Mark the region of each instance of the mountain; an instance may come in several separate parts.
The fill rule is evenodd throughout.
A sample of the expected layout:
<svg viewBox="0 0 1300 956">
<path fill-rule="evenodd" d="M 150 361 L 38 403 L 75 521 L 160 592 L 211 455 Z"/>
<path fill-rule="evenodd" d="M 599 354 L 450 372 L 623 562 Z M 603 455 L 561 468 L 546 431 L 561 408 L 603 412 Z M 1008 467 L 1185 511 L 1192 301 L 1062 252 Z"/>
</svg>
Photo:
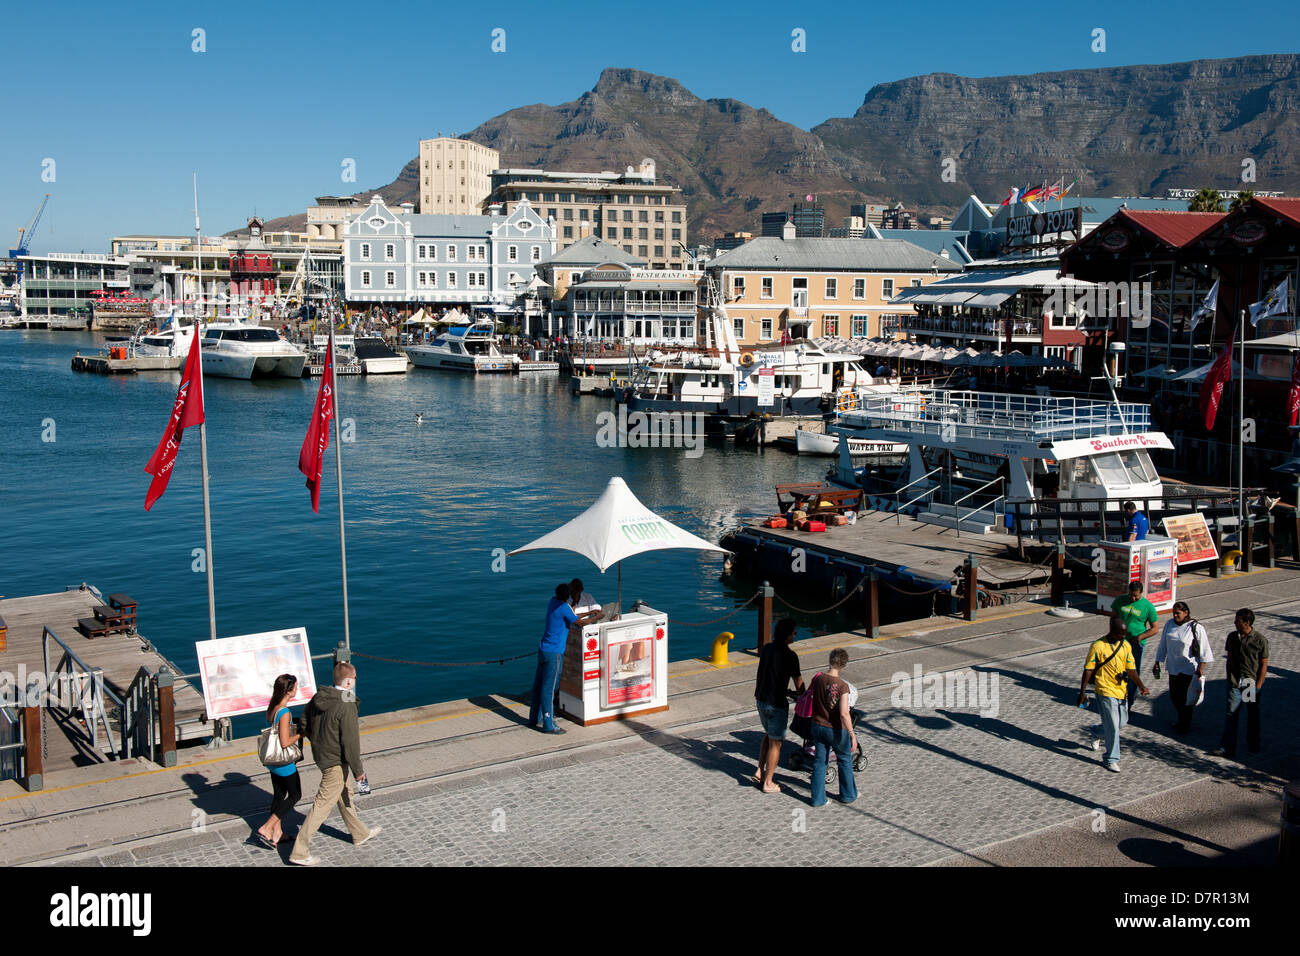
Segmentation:
<svg viewBox="0 0 1300 956">
<path fill-rule="evenodd" d="M 631 69 L 606 68 L 593 89 L 567 104 L 520 106 L 482 124 L 463 138 L 500 150 L 502 166 L 598 170 L 620 169 L 653 157 L 661 180 L 680 187 L 687 201 L 691 239 L 706 242 L 725 230 L 757 231 L 760 211 L 785 209 L 810 192 L 827 208 L 827 224 L 837 224 L 852 202 L 900 201 L 924 212 L 951 212 L 973 192 L 990 202 L 1000 200 L 1009 186 L 1078 176 L 1077 195 L 1161 195 L 1167 186 L 1300 190 L 1300 53 L 982 78 L 935 73 L 874 86 L 852 118 L 832 118 L 807 132 L 735 99 L 700 99 L 675 80 Z M 388 202 L 418 201 L 418 161 L 409 162 L 393 183 L 357 195 L 382 194 Z M 1241 182 L 1242 159 L 1254 160 L 1256 182 Z M 300 215 L 267 222 L 267 229 L 286 228 L 305 219 Z"/>
</svg>

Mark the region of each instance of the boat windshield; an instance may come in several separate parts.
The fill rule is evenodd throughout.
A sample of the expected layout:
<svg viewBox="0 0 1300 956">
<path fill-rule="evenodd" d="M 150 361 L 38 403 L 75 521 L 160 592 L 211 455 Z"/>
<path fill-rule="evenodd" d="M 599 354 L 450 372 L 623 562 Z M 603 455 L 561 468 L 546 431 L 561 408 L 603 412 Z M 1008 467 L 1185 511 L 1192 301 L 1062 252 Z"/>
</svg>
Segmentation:
<svg viewBox="0 0 1300 956">
<path fill-rule="evenodd" d="M 1122 463 L 1128 472 L 1131 483 L 1138 484 L 1150 483 L 1157 480 L 1157 474 L 1147 452 L 1140 450 L 1132 450 L 1120 452 Z"/>
<path fill-rule="evenodd" d="M 1097 456 L 1091 460 L 1103 485 L 1110 490 L 1128 486 L 1132 481 L 1118 453 L 1112 453 Z"/>
</svg>

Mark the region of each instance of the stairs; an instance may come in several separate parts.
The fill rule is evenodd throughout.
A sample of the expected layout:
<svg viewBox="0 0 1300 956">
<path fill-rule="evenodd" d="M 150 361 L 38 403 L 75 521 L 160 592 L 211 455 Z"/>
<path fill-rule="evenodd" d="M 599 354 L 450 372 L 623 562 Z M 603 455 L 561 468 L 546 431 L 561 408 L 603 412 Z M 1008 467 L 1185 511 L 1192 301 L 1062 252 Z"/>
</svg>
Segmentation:
<svg viewBox="0 0 1300 956">
<path fill-rule="evenodd" d="M 1005 530 L 1001 522 L 1001 516 L 992 508 L 972 512 L 964 505 L 959 508 L 946 504 L 935 503 L 917 515 L 917 520 L 922 523 L 948 528 L 956 529 L 958 525 L 958 512 L 961 512 L 960 527 L 961 532 L 984 535 L 994 533 L 1001 533 Z"/>
</svg>

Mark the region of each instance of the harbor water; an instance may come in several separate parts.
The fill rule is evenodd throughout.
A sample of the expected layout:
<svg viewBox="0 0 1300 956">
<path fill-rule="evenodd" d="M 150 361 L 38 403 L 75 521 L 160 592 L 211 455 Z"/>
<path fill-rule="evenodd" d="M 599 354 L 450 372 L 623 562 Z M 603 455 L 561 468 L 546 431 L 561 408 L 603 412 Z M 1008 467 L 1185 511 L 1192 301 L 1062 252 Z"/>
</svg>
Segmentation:
<svg viewBox="0 0 1300 956">
<path fill-rule="evenodd" d="M 821 479 L 829 461 L 711 443 L 699 458 L 680 449 L 599 447 L 598 415 L 612 407 L 609 399 L 575 396 L 556 374 L 478 378 L 414 369 L 407 375 L 339 379 L 340 415 L 353 440 L 342 445 L 353 651 L 402 661 L 459 662 L 528 655 L 536 649 L 546 603 L 556 584 L 578 575 L 598 601 L 615 600 L 616 571 L 602 575 L 584 557 L 559 551 L 502 556 L 576 516 L 596 499 L 612 476 L 621 476 L 648 508 L 712 542 L 744 518 L 773 513 L 775 483 Z M 54 591 L 85 582 L 138 599 L 140 631 L 182 669 L 195 668 L 194 641 L 208 638 L 198 431 L 187 430 L 169 488 L 150 513 L 142 508 L 150 479 L 143 469 L 165 428 L 180 378 L 176 372 L 104 377 L 71 372 L 72 354 L 97 350 L 102 339 L 90 333 L 0 331 L 0 594 L 11 597 Z M 217 630 L 222 637 L 303 625 L 314 653 L 328 652 L 342 637 L 341 583 L 333 448 L 327 460 L 319 515 L 313 514 L 297 461 L 318 388 L 318 380 L 206 381 Z M 750 598 L 752 583 L 724 584 L 721 555 L 660 551 L 623 562 L 623 606 L 642 599 L 682 623 L 719 618 Z M 428 667 L 357 658 L 362 714 L 528 688 L 535 660 L 527 656 L 515 662 L 473 667 Z M 671 658 L 705 657 L 718 631 L 735 631 L 750 646 L 757 617 L 753 605 L 717 625 L 670 629 Z"/>
</svg>

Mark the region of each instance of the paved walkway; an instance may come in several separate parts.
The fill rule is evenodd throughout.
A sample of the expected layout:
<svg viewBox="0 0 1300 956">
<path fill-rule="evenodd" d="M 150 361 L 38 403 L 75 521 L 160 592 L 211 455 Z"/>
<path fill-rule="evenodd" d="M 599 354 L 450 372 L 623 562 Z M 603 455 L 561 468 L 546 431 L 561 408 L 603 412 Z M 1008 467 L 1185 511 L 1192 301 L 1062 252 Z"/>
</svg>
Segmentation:
<svg viewBox="0 0 1300 956">
<path fill-rule="evenodd" d="M 1106 773 L 1087 744 L 1090 716 L 1074 707 L 1084 645 L 1099 630 L 1097 619 L 1063 623 L 1027 608 L 997 621 L 928 633 L 918 628 L 879 643 L 841 635 L 804 648 L 805 671 L 810 675 L 836 641 L 847 645 L 853 659 L 845 675 L 863 688 L 859 736 L 870 758 L 856 804 L 810 808 L 807 772 L 780 771 L 783 795 L 764 795 L 745 780 L 754 767 L 760 734 L 751 712 L 752 660 L 729 672 L 678 664 L 671 712 L 637 721 L 578 730 L 554 741 L 519 727 L 518 705 L 498 697 L 478 715 L 435 714 L 395 728 L 374 728 L 363 745 L 394 744 L 367 760 L 376 791 L 357 800 L 363 819 L 385 831 L 364 848 L 353 849 L 336 815 L 312 843 L 323 865 L 674 864 L 1002 864 L 1026 862 L 1094 865 L 1222 860 L 1265 862 L 1276 831 L 1280 781 L 1300 777 L 1300 746 L 1291 730 L 1300 711 L 1300 610 L 1292 575 L 1273 574 L 1191 586 L 1186 592 L 1219 653 L 1235 607 L 1253 604 L 1271 641 L 1270 677 L 1265 689 L 1265 755 L 1242 764 L 1208 756 L 1222 727 L 1223 673 L 1220 662 L 1189 739 L 1171 737 L 1166 681 L 1150 682 L 1161 694 L 1140 703 L 1123 739 L 1122 774 Z M 151 816 L 171 816 L 173 832 L 133 839 L 127 833 L 107 847 L 56 845 L 21 858 L 87 865 L 283 865 L 284 855 L 250 843 L 250 830 L 265 818 L 266 778 L 245 755 L 223 779 L 210 765 L 179 772 L 189 787 L 155 796 Z M 950 671 L 973 663 L 985 682 L 996 678 L 996 710 L 946 703 L 909 709 L 895 706 L 889 679 L 895 670 Z M 140 808 L 107 803 L 71 816 L 91 835 Z M 402 745 L 400 735 L 440 726 L 439 740 Z M 448 724 L 495 722 L 482 732 L 449 733 Z M 304 772 L 304 812 L 319 776 L 313 768 Z M 27 831 L 7 826 L 0 830 L 0 849 Z M 64 833 L 54 817 L 46 833 Z M 448 769 L 455 753 L 463 769 Z"/>
</svg>

